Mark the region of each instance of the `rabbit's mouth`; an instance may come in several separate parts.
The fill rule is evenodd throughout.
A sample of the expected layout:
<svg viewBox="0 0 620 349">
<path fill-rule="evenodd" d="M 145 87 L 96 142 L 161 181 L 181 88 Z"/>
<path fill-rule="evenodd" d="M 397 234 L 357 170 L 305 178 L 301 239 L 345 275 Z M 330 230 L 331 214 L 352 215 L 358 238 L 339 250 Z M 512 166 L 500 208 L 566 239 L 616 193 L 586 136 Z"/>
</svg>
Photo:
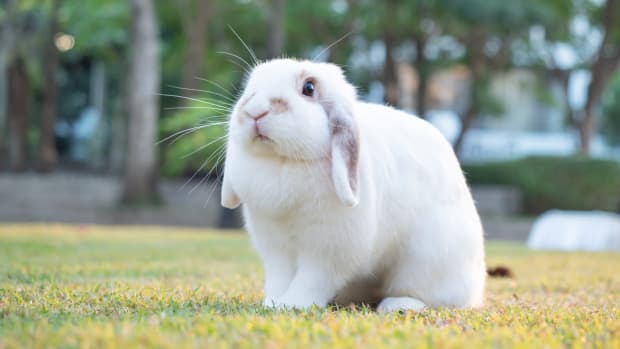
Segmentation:
<svg viewBox="0 0 620 349">
<path fill-rule="evenodd" d="M 273 141 L 272 139 L 262 134 L 257 134 L 254 139 L 260 142 L 267 142 L 272 143 Z"/>
<path fill-rule="evenodd" d="M 265 127 L 263 125 L 261 128 L 261 124 L 259 120 L 254 120 L 253 127 L 253 138 L 255 141 L 272 143 L 273 141 L 270 137 L 266 136 L 265 133 L 264 129 L 260 129 Z"/>
</svg>

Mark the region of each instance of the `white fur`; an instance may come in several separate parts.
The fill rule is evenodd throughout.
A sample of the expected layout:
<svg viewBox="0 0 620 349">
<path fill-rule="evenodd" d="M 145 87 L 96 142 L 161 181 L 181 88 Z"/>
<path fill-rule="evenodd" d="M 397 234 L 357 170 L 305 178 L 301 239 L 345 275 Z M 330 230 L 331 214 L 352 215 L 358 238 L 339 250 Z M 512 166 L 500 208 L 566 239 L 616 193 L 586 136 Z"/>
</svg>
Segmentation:
<svg viewBox="0 0 620 349">
<path fill-rule="evenodd" d="M 422 310 L 426 305 L 421 301 L 411 297 L 385 297 L 380 303 L 377 308 L 377 312 L 387 313 L 399 310 L 409 310 L 418 311 Z"/>
<path fill-rule="evenodd" d="M 304 308 L 314 305 L 324 307 L 330 302 L 367 301 L 386 298 L 379 304 L 379 310 L 411 309 L 418 310 L 425 306 L 474 307 L 482 304 L 486 272 L 484 258 L 482 226 L 464 177 L 450 145 L 435 128 L 423 120 L 385 106 L 360 102 L 338 68 L 330 64 L 290 60 L 274 60 L 255 67 L 249 78 L 244 91 L 231 115 L 222 199 L 223 206 L 234 207 L 242 203 L 248 232 L 264 263 L 265 275 L 265 305 Z M 357 197 L 345 188 L 338 196 L 338 179 L 333 172 L 341 171 L 338 155 L 333 159 L 326 104 L 333 103 L 350 109 L 359 131 L 359 176 Z M 316 79 L 317 95 L 314 99 L 301 95 L 301 87 L 307 76 Z M 253 116 L 267 111 L 267 115 L 259 120 L 261 132 L 272 140 L 266 141 L 255 138 Z M 286 100 L 288 111 L 275 112 L 271 103 L 274 99 Z"/>
</svg>

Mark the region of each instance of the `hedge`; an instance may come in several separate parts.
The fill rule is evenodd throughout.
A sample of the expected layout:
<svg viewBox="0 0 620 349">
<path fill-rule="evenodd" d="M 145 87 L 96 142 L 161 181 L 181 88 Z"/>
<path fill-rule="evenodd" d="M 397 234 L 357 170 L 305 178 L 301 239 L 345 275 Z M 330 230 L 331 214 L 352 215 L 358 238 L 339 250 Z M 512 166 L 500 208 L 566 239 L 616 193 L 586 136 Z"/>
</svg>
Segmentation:
<svg viewBox="0 0 620 349">
<path fill-rule="evenodd" d="M 521 190 L 524 198 L 524 213 L 537 214 L 553 208 L 571 210 L 597 210 L 616 211 L 620 202 L 620 163 L 613 161 L 580 157 L 530 157 L 512 161 L 465 165 L 463 169 L 470 184 L 475 185 L 491 184 L 496 185 L 511 185 Z"/>
</svg>

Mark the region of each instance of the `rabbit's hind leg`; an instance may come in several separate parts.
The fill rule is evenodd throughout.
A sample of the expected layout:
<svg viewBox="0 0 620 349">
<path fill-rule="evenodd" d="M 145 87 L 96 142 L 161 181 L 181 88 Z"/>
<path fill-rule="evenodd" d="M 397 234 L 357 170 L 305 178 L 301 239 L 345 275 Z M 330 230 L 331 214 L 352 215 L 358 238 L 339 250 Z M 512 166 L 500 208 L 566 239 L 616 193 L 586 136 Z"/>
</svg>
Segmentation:
<svg viewBox="0 0 620 349">
<path fill-rule="evenodd" d="M 427 306 L 421 301 L 417 299 L 410 297 L 385 297 L 379 304 L 377 308 L 377 312 L 382 313 L 388 313 L 403 310 L 407 310 L 420 311 Z"/>
</svg>

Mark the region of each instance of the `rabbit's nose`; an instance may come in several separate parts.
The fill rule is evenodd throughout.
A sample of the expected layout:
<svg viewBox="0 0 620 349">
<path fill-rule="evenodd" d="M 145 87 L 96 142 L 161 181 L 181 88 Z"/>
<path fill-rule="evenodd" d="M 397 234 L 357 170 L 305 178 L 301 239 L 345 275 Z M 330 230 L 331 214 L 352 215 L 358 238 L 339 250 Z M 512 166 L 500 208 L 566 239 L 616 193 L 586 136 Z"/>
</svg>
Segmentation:
<svg viewBox="0 0 620 349">
<path fill-rule="evenodd" d="M 256 121 L 264 117 L 268 114 L 268 111 L 263 111 L 265 112 L 256 113 L 252 114 L 248 113 L 249 116 Z"/>
</svg>

